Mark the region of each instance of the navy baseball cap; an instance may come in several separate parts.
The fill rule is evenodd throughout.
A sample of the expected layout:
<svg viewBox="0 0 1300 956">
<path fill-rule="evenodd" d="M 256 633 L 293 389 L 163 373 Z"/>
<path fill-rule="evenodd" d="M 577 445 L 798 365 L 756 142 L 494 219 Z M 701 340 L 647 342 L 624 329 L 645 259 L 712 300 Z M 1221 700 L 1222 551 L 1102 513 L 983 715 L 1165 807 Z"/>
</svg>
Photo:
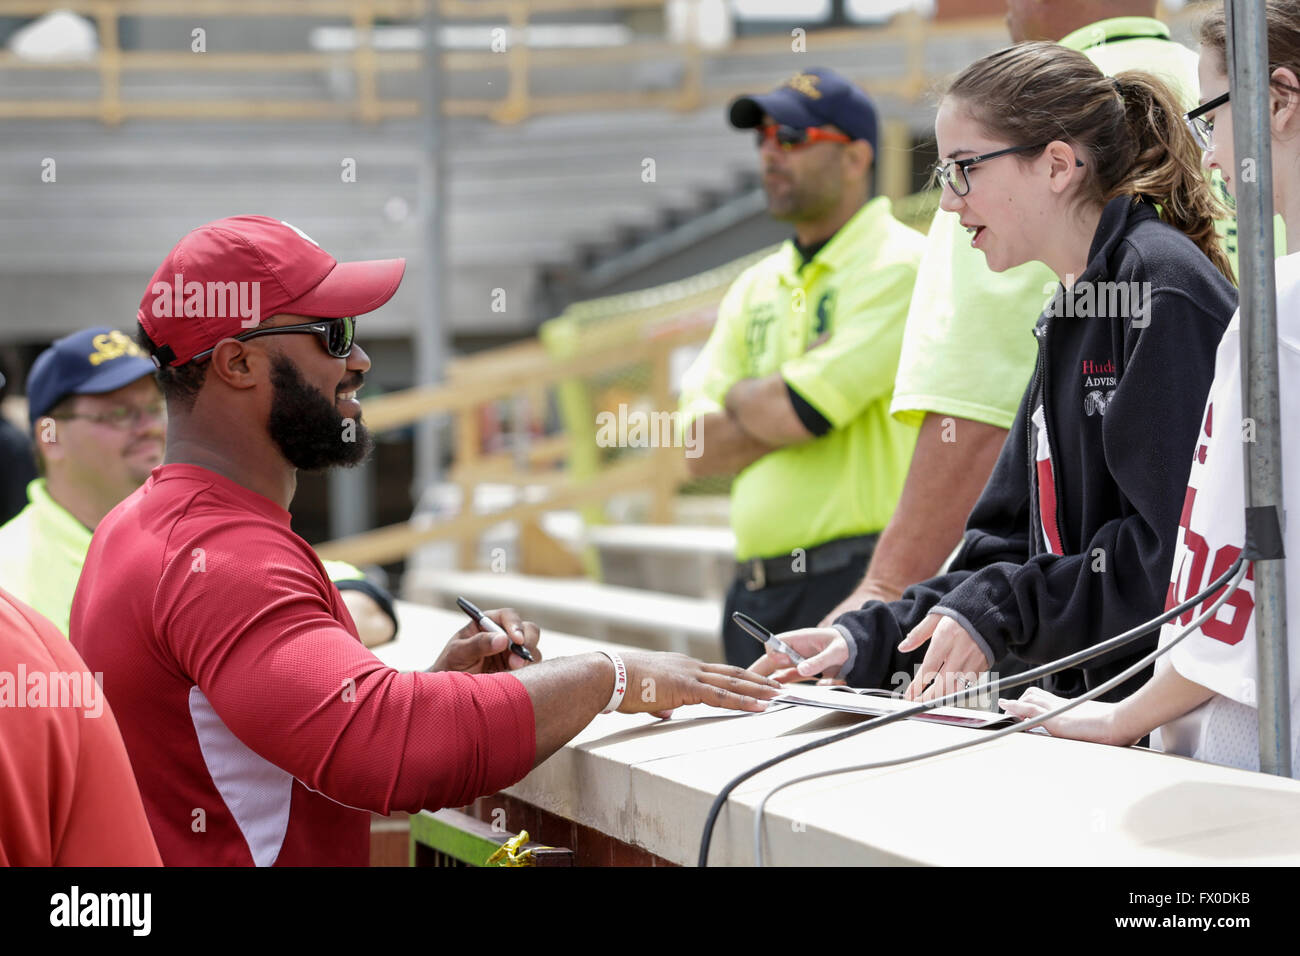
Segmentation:
<svg viewBox="0 0 1300 956">
<path fill-rule="evenodd" d="M 733 101 L 729 109 L 730 122 L 737 128 L 748 129 L 761 125 L 765 112 L 779 124 L 803 129 L 825 125 L 834 125 L 851 137 L 867 141 L 876 152 L 878 123 L 876 109 L 865 91 L 833 71 L 825 68 L 813 68 L 793 76 L 772 92 L 758 95 L 743 96 Z"/>
<path fill-rule="evenodd" d="M 28 376 L 27 393 L 30 423 L 34 427 L 36 422 L 69 395 L 100 394 L 113 391 L 154 373 L 154 365 L 142 348 L 127 334 L 103 326 L 74 333 L 58 340 L 38 356 Z"/>
</svg>

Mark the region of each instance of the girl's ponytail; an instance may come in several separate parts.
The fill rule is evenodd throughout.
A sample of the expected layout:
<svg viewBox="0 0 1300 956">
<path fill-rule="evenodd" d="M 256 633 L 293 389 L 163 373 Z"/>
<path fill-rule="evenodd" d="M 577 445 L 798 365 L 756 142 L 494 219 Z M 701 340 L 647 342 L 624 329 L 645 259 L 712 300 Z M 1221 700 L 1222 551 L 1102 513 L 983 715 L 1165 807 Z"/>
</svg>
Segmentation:
<svg viewBox="0 0 1300 956">
<path fill-rule="evenodd" d="M 1231 265 L 1216 232 L 1216 219 L 1229 215 L 1207 187 L 1205 173 L 1201 166 L 1202 151 L 1186 127 L 1182 106 L 1165 84 L 1143 71 L 1127 71 L 1114 77 L 1114 86 L 1123 100 L 1128 138 L 1131 144 L 1126 163 L 1128 167 L 1103 194 L 1103 202 L 1128 193 L 1140 195 L 1158 204 L 1162 219 L 1188 236 L 1230 281 L 1235 281 Z"/>
</svg>

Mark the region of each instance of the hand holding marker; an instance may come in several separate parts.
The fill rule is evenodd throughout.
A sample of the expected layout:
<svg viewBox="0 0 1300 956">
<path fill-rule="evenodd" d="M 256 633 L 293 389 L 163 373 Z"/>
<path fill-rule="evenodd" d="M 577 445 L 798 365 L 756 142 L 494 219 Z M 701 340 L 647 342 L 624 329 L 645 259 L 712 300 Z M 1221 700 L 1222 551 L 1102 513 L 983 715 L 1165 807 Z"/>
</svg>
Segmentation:
<svg viewBox="0 0 1300 956">
<path fill-rule="evenodd" d="M 796 666 L 806 659 L 765 627 L 747 615 L 740 612 L 733 612 L 732 618 L 735 623 L 770 650 L 786 655 Z"/>
<path fill-rule="evenodd" d="M 475 605 L 463 597 L 457 597 L 457 604 L 466 614 L 482 628 L 489 633 L 502 634 L 506 633 L 500 626 Z M 530 663 L 535 660 L 529 650 L 516 642 L 511 641 L 509 650 Z"/>
</svg>

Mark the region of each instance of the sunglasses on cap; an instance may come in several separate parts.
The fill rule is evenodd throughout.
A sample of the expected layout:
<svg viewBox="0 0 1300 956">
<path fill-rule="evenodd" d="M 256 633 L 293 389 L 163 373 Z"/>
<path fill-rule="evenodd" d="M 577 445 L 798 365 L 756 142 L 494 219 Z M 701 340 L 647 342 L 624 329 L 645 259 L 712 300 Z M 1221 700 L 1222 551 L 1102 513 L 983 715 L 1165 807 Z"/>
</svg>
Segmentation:
<svg viewBox="0 0 1300 956">
<path fill-rule="evenodd" d="M 260 336 L 297 333 L 313 334 L 318 338 L 329 355 L 338 358 L 347 358 L 350 354 L 354 343 L 355 327 L 355 317 L 350 316 L 330 319 L 323 319 L 301 324 L 256 329 L 249 332 L 233 336 L 236 341 L 246 341 Z M 214 351 L 215 347 L 196 354 L 190 361 L 198 361 L 207 357 Z"/>
<path fill-rule="evenodd" d="M 801 128 L 775 124 L 763 124 L 755 128 L 756 144 L 760 149 L 765 143 L 774 140 L 781 147 L 786 150 L 801 148 L 817 142 L 851 143 L 853 139 L 845 134 L 826 131 L 815 127 Z"/>
</svg>

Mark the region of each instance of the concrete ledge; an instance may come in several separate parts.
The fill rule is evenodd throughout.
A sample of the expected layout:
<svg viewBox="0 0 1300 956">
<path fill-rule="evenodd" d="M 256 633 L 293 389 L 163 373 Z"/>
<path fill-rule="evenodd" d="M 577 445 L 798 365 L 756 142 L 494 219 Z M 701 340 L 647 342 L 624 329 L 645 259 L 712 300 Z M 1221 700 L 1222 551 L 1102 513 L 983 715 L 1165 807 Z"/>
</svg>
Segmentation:
<svg viewBox="0 0 1300 956">
<path fill-rule="evenodd" d="M 962 865 L 989 863 L 1012 866 L 1295 865 L 1300 862 L 1300 781 L 1235 770 L 1135 748 L 1117 748 L 1033 735 L 1017 735 L 963 752 L 880 770 L 844 774 L 793 786 L 769 801 L 765 830 L 767 862 L 788 865 Z M 703 706 L 681 709 L 669 722 L 642 715 L 599 715 L 575 739 L 505 793 L 534 807 L 613 837 L 673 863 L 694 865 L 705 817 L 715 794 L 733 777 L 763 760 L 852 724 L 857 718 L 804 708 L 779 707 L 757 715 L 737 715 Z M 719 818 L 710 859 L 712 865 L 752 864 L 752 826 L 756 803 L 771 786 L 802 774 L 929 750 L 982 732 L 925 723 L 904 722 L 806 754 L 763 773 L 738 788 Z M 432 662 L 442 642 L 460 626 L 459 614 L 401 603 L 404 638 L 376 651 L 384 661 L 412 658 Z M 547 633 L 541 646 L 548 657 L 587 652 L 599 645 L 588 639 Z"/>
</svg>

